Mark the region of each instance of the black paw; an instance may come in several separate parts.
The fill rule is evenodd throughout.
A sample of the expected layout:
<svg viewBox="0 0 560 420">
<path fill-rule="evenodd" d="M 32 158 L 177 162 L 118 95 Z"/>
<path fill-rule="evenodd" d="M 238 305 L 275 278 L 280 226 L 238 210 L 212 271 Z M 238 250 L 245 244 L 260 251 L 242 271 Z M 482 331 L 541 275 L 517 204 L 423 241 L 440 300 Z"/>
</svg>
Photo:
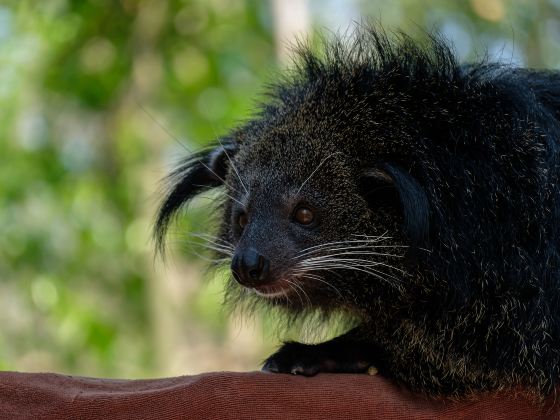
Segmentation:
<svg viewBox="0 0 560 420">
<path fill-rule="evenodd" d="M 320 355 L 313 351 L 313 346 L 292 342 L 284 344 L 280 349 L 266 360 L 263 366 L 262 370 L 267 372 L 296 374 L 306 376 L 312 376 L 324 370 L 325 361 Z"/>
<path fill-rule="evenodd" d="M 309 345 L 293 342 L 287 342 L 280 349 L 265 361 L 262 370 L 266 372 L 284 373 L 307 376 L 313 376 L 321 372 L 335 372 L 358 373 L 372 372 L 373 363 L 362 358 L 347 358 L 346 355 L 335 352 L 321 344 L 317 345 Z"/>
</svg>

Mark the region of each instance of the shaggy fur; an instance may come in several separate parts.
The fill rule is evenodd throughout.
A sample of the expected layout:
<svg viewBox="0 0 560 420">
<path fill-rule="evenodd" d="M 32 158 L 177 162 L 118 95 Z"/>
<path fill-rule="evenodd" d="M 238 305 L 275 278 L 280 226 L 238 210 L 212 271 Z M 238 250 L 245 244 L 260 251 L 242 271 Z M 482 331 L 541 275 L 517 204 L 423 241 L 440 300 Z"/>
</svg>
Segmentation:
<svg viewBox="0 0 560 420">
<path fill-rule="evenodd" d="M 403 384 L 432 395 L 453 395 L 520 386 L 545 396 L 560 381 L 560 73 L 528 70 L 484 62 L 459 66 L 449 46 L 436 36 L 419 43 L 402 34 L 387 36 L 378 29 L 362 28 L 351 41 L 333 40 L 318 54 L 301 48 L 294 71 L 270 88 L 256 115 L 217 145 L 186 160 L 171 176 L 171 186 L 161 207 L 154 233 L 161 248 L 169 222 L 187 201 L 203 190 L 219 186 L 225 187 L 221 228 L 214 244 L 218 252 L 231 257 L 238 245 L 247 241 L 271 257 L 278 277 L 291 279 L 295 285 L 287 296 L 266 299 L 250 293 L 236 293 L 241 289 L 233 280 L 229 295 L 250 295 L 250 303 L 260 299 L 298 315 L 315 309 L 327 314 L 337 309 L 359 320 L 358 325 L 342 337 L 314 346 L 289 342 L 267 361 L 268 370 L 312 375 L 320 371 L 365 371 L 371 365 Z M 289 223 L 289 209 L 304 200 L 320 215 L 318 225 L 304 229 Z M 241 211 L 248 211 L 250 221 L 244 231 L 238 229 L 236 215 Z M 340 242 L 346 259 L 341 263 L 335 243 Z M 319 258 L 323 265 L 311 261 L 309 257 Z"/>
</svg>

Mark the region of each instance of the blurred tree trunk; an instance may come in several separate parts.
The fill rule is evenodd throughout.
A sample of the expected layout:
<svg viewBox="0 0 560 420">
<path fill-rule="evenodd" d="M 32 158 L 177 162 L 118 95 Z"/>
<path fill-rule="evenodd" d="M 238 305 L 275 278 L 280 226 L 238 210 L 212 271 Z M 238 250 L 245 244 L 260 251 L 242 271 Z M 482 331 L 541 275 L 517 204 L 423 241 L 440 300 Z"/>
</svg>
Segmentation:
<svg viewBox="0 0 560 420">
<path fill-rule="evenodd" d="M 290 54 L 290 49 L 294 42 L 300 40 L 305 40 L 309 34 L 311 26 L 311 20 L 308 0 L 273 0 L 273 14 L 275 27 L 274 29 L 276 45 L 276 51 L 279 62 L 284 66 L 289 62 Z"/>
</svg>

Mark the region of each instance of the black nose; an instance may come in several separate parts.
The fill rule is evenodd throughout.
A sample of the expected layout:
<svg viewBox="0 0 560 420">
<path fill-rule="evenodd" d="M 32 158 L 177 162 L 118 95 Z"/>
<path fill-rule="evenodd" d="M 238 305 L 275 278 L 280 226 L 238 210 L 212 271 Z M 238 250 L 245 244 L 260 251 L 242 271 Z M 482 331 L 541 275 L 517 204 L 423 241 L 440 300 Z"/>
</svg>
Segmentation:
<svg viewBox="0 0 560 420">
<path fill-rule="evenodd" d="M 248 286 L 256 286 L 264 283 L 268 277 L 270 264 L 268 259 L 259 253 L 254 248 L 250 248 L 245 250 L 236 252 L 232 261 L 231 268 L 234 276 L 237 281 L 243 285 Z"/>
</svg>

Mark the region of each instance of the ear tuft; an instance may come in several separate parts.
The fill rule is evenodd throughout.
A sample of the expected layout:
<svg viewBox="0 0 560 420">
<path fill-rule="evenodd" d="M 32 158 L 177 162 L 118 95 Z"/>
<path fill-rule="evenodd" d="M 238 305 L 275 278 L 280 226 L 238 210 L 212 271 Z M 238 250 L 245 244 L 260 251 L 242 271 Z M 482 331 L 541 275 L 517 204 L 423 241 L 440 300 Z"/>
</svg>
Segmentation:
<svg viewBox="0 0 560 420">
<path fill-rule="evenodd" d="M 156 218 L 153 233 L 157 251 L 160 255 L 164 255 L 165 249 L 165 237 L 169 226 L 173 219 L 182 207 L 198 194 L 204 191 L 224 184 L 228 168 L 228 161 L 235 154 L 237 147 L 233 141 L 226 141 L 217 146 L 203 150 L 184 159 L 166 178 L 168 186 L 166 194 L 159 208 Z"/>
</svg>

